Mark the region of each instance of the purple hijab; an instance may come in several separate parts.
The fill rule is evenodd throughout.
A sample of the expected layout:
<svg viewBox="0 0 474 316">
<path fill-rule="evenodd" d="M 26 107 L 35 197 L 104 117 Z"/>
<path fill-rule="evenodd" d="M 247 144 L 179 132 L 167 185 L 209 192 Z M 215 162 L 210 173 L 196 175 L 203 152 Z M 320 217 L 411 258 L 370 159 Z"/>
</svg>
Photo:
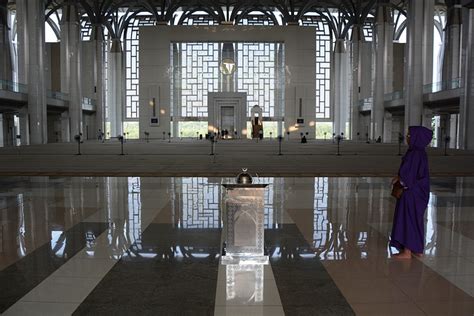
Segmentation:
<svg viewBox="0 0 474 316">
<path fill-rule="evenodd" d="M 397 202 L 395 211 L 392 231 L 390 245 L 400 250 L 406 248 L 415 253 L 423 253 L 424 245 L 424 214 L 429 200 L 430 184 L 428 161 L 427 154 L 425 150 L 426 146 L 431 142 L 433 134 L 430 129 L 420 126 L 409 126 L 410 140 L 409 147 L 403 158 L 398 174 L 405 189 L 401 197 Z"/>
</svg>

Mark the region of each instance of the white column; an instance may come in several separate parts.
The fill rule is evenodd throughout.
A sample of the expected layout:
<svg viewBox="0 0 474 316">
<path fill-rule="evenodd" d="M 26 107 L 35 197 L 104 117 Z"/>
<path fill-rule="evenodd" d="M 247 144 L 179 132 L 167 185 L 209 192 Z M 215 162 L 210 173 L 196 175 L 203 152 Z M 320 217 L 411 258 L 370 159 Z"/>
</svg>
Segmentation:
<svg viewBox="0 0 474 316">
<path fill-rule="evenodd" d="M 332 82 L 333 89 L 331 89 L 332 94 L 331 98 L 334 114 L 334 132 L 337 136 L 342 132 L 346 133 L 345 129 L 350 107 L 349 82 L 348 78 L 349 72 L 349 59 L 346 51 L 344 39 L 337 39 L 335 44 L 334 57 L 334 74 Z"/>
<path fill-rule="evenodd" d="M 63 142 L 67 142 L 71 141 L 70 123 L 70 119 L 69 114 L 66 110 L 65 112 L 61 113 L 60 121 L 61 127 L 61 137 L 60 141 Z"/>
<path fill-rule="evenodd" d="M 108 95 L 107 102 L 108 100 L 109 117 L 111 128 L 111 132 L 110 137 L 116 137 L 123 134 L 123 109 L 124 105 L 123 90 L 123 52 L 120 39 L 114 38 L 112 42 L 108 60 Z"/>
<path fill-rule="evenodd" d="M 361 64 L 360 55 L 361 43 L 365 42 L 363 31 L 361 25 L 355 23 L 352 28 L 351 49 L 352 59 L 352 75 L 351 114 L 351 127 L 350 129 L 351 133 L 350 137 L 355 140 L 357 136 L 356 136 L 359 131 L 359 110 L 360 88 L 360 82 Z"/>
<path fill-rule="evenodd" d="M 423 120 L 423 70 L 423 51 L 424 5 L 423 1 L 408 1 L 407 24 L 407 40 L 405 56 L 405 112 L 405 130 L 412 125 L 421 125 Z"/>
<path fill-rule="evenodd" d="M 20 127 L 21 145 L 28 145 L 30 142 L 29 123 L 29 119 L 28 108 L 24 107 L 20 110 L 19 115 Z"/>
<path fill-rule="evenodd" d="M 434 39 L 434 0 L 423 0 L 424 4 L 424 11 L 423 24 L 424 22 L 423 31 L 423 84 L 429 84 L 433 82 L 433 61 Z"/>
<path fill-rule="evenodd" d="M 28 67 L 27 69 L 28 61 L 28 53 L 29 49 L 27 15 L 27 0 L 16 0 L 16 5 L 17 23 L 18 49 L 18 82 L 24 84 L 28 84 L 27 79 Z"/>
<path fill-rule="evenodd" d="M 96 111 L 96 125 L 97 129 L 101 129 L 102 132 L 105 133 L 105 91 L 103 83 L 104 77 L 104 48 L 103 29 L 102 25 L 93 25 L 92 35 L 91 38 L 95 45 L 94 75 L 95 77 L 95 89 Z"/>
<path fill-rule="evenodd" d="M 462 6 L 458 4 L 454 4 L 449 6 L 448 5 L 447 20 L 445 30 L 444 51 L 442 73 L 442 81 L 448 81 L 459 78 L 461 75 L 461 24 Z"/>
<path fill-rule="evenodd" d="M 391 23 L 391 18 L 389 8 L 385 5 L 379 4 L 377 8 L 377 12 L 375 32 L 374 49 L 375 51 L 374 56 L 375 56 L 373 85 L 373 104 L 371 114 L 371 135 L 372 139 L 377 139 L 379 136 L 385 140 L 384 121 L 385 110 L 384 108 L 385 80 L 386 72 L 388 69 L 387 63 L 390 63 L 388 51 L 390 47 L 389 42 L 392 43 L 392 36 L 393 27 Z M 390 76 L 392 73 L 386 73 Z"/>
<path fill-rule="evenodd" d="M 383 125 L 384 123 L 383 130 L 383 139 L 382 139 L 384 143 L 389 143 L 395 140 L 392 139 L 392 129 L 393 117 L 391 113 L 385 111 Z"/>
<path fill-rule="evenodd" d="M 45 5 L 43 0 L 31 1 L 25 2 L 19 7 L 23 11 L 18 12 L 19 16 L 26 19 L 27 23 L 28 58 L 27 63 L 28 103 L 29 121 L 31 135 L 30 140 L 32 144 L 43 144 L 47 142 L 47 119 L 46 96 L 46 90 L 44 74 L 45 30 Z"/>
<path fill-rule="evenodd" d="M 61 58 L 63 69 L 61 73 L 62 81 L 62 91 L 69 94 L 70 135 L 70 136 L 79 135 L 82 131 L 82 101 L 81 70 L 81 52 L 80 23 L 76 6 L 71 3 L 63 6 L 63 13 L 61 23 Z"/>
<path fill-rule="evenodd" d="M 474 1 L 471 1 L 470 8 L 464 8 L 463 13 L 462 36 L 463 40 L 462 45 L 462 77 L 464 88 L 464 92 L 461 96 L 460 101 L 460 113 L 459 140 L 460 148 L 470 150 L 474 149 Z"/>
<path fill-rule="evenodd" d="M 1 1 L 0 4 L 0 79 L 7 80 L 12 80 L 12 59 L 10 39 L 10 35 L 8 23 L 9 13 L 8 15 L 7 1 Z"/>
</svg>

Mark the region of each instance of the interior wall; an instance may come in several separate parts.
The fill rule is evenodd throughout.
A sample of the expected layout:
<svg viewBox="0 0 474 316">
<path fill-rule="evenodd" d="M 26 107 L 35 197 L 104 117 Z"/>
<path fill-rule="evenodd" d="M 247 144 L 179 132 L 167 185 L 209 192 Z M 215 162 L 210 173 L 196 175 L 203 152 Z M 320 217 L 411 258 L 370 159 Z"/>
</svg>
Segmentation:
<svg viewBox="0 0 474 316">
<path fill-rule="evenodd" d="M 285 115 L 285 130 L 295 129 L 299 101 L 301 97 L 303 106 L 302 112 L 305 124 L 297 128 L 295 132 L 291 133 L 291 137 L 299 138 L 299 132 L 315 135 L 315 112 L 316 92 L 315 73 L 316 61 L 314 57 L 315 49 L 315 28 L 304 28 L 289 26 L 201 26 L 154 26 L 152 27 L 140 27 L 140 71 L 139 75 L 140 127 L 140 137 L 144 137 L 143 131 L 148 131 L 151 138 L 162 138 L 162 132 L 168 133 L 171 127 L 170 120 L 171 91 L 170 84 L 170 44 L 175 41 L 188 42 L 230 41 L 235 42 L 285 42 L 285 103 L 284 107 Z M 152 94 L 160 90 L 159 102 L 160 122 L 158 126 L 150 126 L 150 99 L 157 96 Z M 251 113 L 247 113 L 248 118 Z"/>
</svg>

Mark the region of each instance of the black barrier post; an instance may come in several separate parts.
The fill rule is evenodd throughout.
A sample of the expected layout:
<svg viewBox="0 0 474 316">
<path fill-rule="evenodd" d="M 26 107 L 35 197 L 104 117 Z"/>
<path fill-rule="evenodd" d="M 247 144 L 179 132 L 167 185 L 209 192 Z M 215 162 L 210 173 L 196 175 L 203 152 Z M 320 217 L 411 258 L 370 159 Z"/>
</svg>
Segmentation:
<svg viewBox="0 0 474 316">
<path fill-rule="evenodd" d="M 279 135 L 278 137 L 279 147 L 279 151 L 278 155 L 282 155 L 282 146 L 283 136 Z"/>
<path fill-rule="evenodd" d="M 447 153 L 448 145 L 450 141 L 450 136 L 446 136 L 445 138 L 445 142 L 444 155 L 447 156 Z"/>
<path fill-rule="evenodd" d="M 339 135 L 338 134 L 336 138 L 337 144 L 337 154 L 339 157 L 340 153 L 340 144 L 343 138 L 343 136 Z"/>
<path fill-rule="evenodd" d="M 286 135 L 287 133 L 287 140 L 290 140 L 290 131 L 287 131 Z"/>
<path fill-rule="evenodd" d="M 145 135 L 146 141 L 148 144 L 149 140 L 149 132 L 145 131 L 144 133 Z"/>
<path fill-rule="evenodd" d="M 163 137 L 162 138 L 164 141 L 165 139 L 166 132 L 164 130 L 162 133 Z"/>
<path fill-rule="evenodd" d="M 404 140 L 404 136 L 400 133 L 399 132 L 398 143 L 398 156 L 401 156 L 401 146 Z"/>
<path fill-rule="evenodd" d="M 211 147 L 211 151 L 210 155 L 214 155 L 214 135 L 211 135 L 210 137 Z"/>
<path fill-rule="evenodd" d="M 171 143 L 171 132 L 168 132 L 169 141 L 167 142 Z"/>
<path fill-rule="evenodd" d="M 121 144 L 121 154 L 119 155 L 124 155 L 123 145 L 124 143 L 124 137 L 122 135 L 118 135 L 117 137 Z"/>
<path fill-rule="evenodd" d="M 76 141 L 78 146 L 78 150 L 77 155 L 81 155 L 81 149 L 80 147 L 81 139 L 80 135 L 75 135 L 74 138 Z"/>
</svg>

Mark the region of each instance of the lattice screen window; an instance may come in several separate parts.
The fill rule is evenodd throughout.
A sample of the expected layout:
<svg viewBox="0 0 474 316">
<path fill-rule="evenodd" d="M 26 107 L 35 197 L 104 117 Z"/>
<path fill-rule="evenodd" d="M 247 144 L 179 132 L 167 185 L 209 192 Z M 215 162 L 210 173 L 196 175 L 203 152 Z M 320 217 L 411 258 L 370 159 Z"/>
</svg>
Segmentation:
<svg viewBox="0 0 474 316">
<path fill-rule="evenodd" d="M 276 52 L 278 43 L 259 43 L 237 43 L 237 90 L 240 92 L 247 92 L 247 115 L 249 116 L 252 107 L 257 104 L 263 109 L 263 117 L 275 117 L 275 92 L 277 88 L 276 82 L 277 64 L 276 62 L 277 58 Z"/>
<path fill-rule="evenodd" d="M 373 17 L 369 17 L 365 22 L 363 27 L 363 31 L 364 35 L 366 41 L 373 41 L 373 34 L 374 28 L 373 30 L 374 24 L 375 22 Z"/>
<path fill-rule="evenodd" d="M 208 117 L 207 100 L 208 92 L 219 92 L 219 60 L 222 43 L 211 43 L 201 42 L 199 43 L 171 43 L 172 50 L 173 78 L 172 82 L 173 96 L 173 103 L 177 106 L 181 117 L 194 118 Z M 238 92 L 247 92 L 247 115 L 252 107 L 256 104 L 263 108 L 263 117 L 275 117 L 275 107 L 283 105 L 283 90 L 284 78 L 277 80 L 277 73 L 283 69 L 283 58 L 278 58 L 277 53 L 282 54 L 283 50 L 278 48 L 281 43 L 235 43 L 237 71 L 235 79 Z M 281 92 L 276 94 L 277 90 Z"/>
<path fill-rule="evenodd" d="M 126 86 L 125 119 L 139 119 L 139 27 L 144 26 L 151 26 L 155 24 L 155 19 L 150 15 L 140 15 L 131 20 L 127 29 L 126 28 L 124 45 L 125 51 Z"/>
<path fill-rule="evenodd" d="M 332 115 L 330 102 L 331 58 L 331 48 L 333 41 L 331 31 L 327 22 L 318 16 L 305 16 L 302 21 L 302 26 L 311 26 L 316 28 L 316 93 L 316 118 L 323 119 L 330 119 Z"/>
<path fill-rule="evenodd" d="M 275 25 L 273 21 L 266 16 L 262 14 L 250 14 L 248 15 L 247 15 L 243 18 L 239 20 L 238 25 L 245 25 L 268 26 Z"/>
<path fill-rule="evenodd" d="M 181 222 L 182 228 L 197 228 L 201 229 L 214 228 L 221 228 L 219 201 L 220 198 L 219 189 L 220 184 L 208 182 L 208 178 L 196 177 L 190 178 L 182 178 L 181 182 L 182 202 L 181 213 L 182 211 Z"/>
<path fill-rule="evenodd" d="M 214 20 L 212 16 L 205 14 L 194 14 L 184 20 L 182 24 L 183 25 L 218 25 L 217 21 Z"/>
<path fill-rule="evenodd" d="M 181 77 L 174 89 L 180 89 L 181 93 L 180 104 L 180 115 L 183 117 L 208 117 L 208 107 L 207 100 L 208 92 L 215 92 L 219 91 L 219 43 L 203 43 L 180 43 L 177 45 L 180 52 L 181 66 L 173 75 Z M 179 64 L 179 61 L 173 60 L 173 65 Z M 181 85 L 179 88 L 179 81 Z"/>
<path fill-rule="evenodd" d="M 81 37 L 83 41 L 87 41 L 91 40 L 92 26 L 91 22 L 90 22 L 89 18 L 86 17 L 82 17 L 81 20 Z"/>
</svg>

